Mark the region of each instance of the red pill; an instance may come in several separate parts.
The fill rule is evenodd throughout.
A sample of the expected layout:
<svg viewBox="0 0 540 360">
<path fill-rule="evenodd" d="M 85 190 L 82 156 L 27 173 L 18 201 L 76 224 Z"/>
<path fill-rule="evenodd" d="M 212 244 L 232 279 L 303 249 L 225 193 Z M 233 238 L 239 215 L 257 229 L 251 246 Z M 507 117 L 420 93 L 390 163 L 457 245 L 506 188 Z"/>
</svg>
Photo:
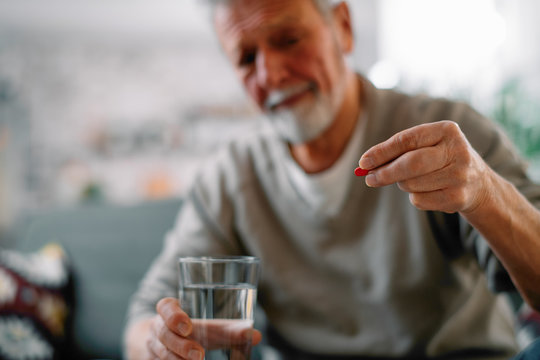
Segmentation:
<svg viewBox="0 0 540 360">
<path fill-rule="evenodd" d="M 354 171 L 355 175 L 358 176 L 366 176 L 369 172 L 369 170 L 363 169 L 359 167 L 357 167 Z"/>
</svg>

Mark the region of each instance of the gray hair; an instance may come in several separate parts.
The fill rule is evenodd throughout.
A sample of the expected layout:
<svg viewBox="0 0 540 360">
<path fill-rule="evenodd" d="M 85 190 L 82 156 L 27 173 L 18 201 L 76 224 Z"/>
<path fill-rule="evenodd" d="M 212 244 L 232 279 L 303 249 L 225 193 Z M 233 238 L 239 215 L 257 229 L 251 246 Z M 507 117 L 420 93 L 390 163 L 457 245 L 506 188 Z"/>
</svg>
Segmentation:
<svg viewBox="0 0 540 360">
<path fill-rule="evenodd" d="M 319 11 L 324 18 L 329 18 L 331 14 L 331 11 L 335 5 L 342 1 L 332 0 L 311 0 L 315 6 Z M 232 2 L 232 0 L 205 0 L 206 4 L 210 5 L 211 13 L 213 14 L 216 6 L 220 4 L 224 4 L 226 5 Z"/>
<path fill-rule="evenodd" d="M 314 4 L 319 11 L 323 16 L 324 17 L 329 17 L 331 13 L 331 11 L 334 5 L 335 1 L 329 0 L 312 0 Z"/>
</svg>

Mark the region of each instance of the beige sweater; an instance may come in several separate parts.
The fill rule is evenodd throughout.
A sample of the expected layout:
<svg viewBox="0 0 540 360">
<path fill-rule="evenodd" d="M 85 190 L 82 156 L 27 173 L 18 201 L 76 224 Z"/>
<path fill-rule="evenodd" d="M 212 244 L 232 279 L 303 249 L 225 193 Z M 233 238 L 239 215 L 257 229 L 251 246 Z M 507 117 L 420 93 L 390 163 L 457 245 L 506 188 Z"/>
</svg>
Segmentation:
<svg viewBox="0 0 540 360">
<path fill-rule="evenodd" d="M 172 230 L 167 236 L 163 250 L 150 269 L 133 298 L 127 320 L 132 321 L 154 314 L 155 304 L 162 296 L 177 296 L 176 259 L 181 255 L 248 254 L 261 257 L 262 275 L 259 288 L 259 301 L 274 329 L 293 346 L 304 351 L 323 355 L 412 356 L 436 356 L 469 349 L 486 350 L 485 359 L 498 359 L 487 354 L 493 350 L 506 359 L 515 351 L 513 317 L 505 301 L 488 289 L 511 289 L 512 285 L 500 264 L 474 229 L 462 221 L 453 229 L 442 228 L 443 233 L 456 232 L 455 242 L 462 251 L 452 256 L 443 253 L 434 236 L 426 214 L 411 205 L 407 195 L 394 186 L 370 189 L 359 179 L 351 180 L 346 201 L 337 215 L 326 216 L 312 208 L 293 190 L 282 159 L 289 155 L 276 135 L 266 129 L 226 147 L 201 170 Z M 420 96 L 412 97 L 393 91 L 378 90 L 362 79 L 365 88 L 367 121 L 360 156 L 367 149 L 401 130 L 423 123 L 449 119 L 457 122 L 473 146 L 493 168 L 516 185 L 536 206 L 540 206 L 540 187 L 527 180 L 523 163 L 493 124 L 464 104 Z M 353 176 L 354 163 L 344 176 Z"/>
</svg>

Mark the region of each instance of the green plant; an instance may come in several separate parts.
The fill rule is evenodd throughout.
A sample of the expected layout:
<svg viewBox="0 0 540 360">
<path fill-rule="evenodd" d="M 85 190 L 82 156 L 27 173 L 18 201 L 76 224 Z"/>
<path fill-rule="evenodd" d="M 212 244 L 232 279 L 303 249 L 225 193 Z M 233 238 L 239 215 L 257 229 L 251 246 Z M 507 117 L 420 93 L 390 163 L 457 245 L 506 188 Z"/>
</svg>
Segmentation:
<svg viewBox="0 0 540 360">
<path fill-rule="evenodd" d="M 522 81 L 518 78 L 513 78 L 506 82 L 502 87 L 498 94 L 496 104 L 493 111 L 493 118 L 498 122 L 525 157 L 529 159 L 540 157 L 540 100 L 534 98 L 523 88 Z"/>
</svg>

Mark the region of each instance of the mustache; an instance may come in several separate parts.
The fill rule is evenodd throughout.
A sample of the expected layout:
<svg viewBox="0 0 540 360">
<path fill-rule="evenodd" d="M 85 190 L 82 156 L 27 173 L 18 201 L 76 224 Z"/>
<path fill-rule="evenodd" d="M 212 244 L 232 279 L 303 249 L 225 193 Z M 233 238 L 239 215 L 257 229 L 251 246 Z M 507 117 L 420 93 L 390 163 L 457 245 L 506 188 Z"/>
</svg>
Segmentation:
<svg viewBox="0 0 540 360">
<path fill-rule="evenodd" d="M 299 94 L 306 91 L 312 91 L 316 88 L 314 83 L 308 82 L 310 83 L 304 83 L 288 87 L 288 88 L 274 90 L 270 91 L 264 103 L 264 110 L 274 111 L 281 103 L 285 101 L 289 98 Z"/>
</svg>

